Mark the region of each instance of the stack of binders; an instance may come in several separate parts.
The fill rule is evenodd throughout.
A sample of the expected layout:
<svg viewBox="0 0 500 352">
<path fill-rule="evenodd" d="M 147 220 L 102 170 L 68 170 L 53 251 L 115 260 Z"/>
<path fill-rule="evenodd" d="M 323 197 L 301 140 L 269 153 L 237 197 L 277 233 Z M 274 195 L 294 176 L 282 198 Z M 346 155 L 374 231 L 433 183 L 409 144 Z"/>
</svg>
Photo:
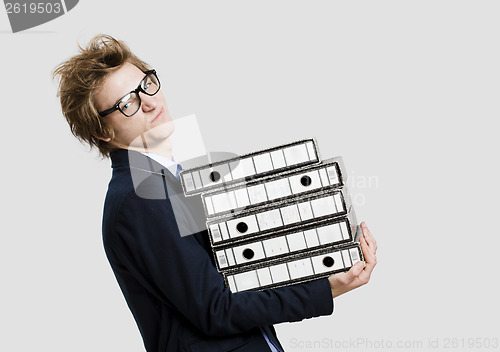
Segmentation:
<svg viewBox="0 0 500 352">
<path fill-rule="evenodd" d="M 268 289 L 329 276 L 335 273 L 346 271 L 355 263 L 363 259 L 358 240 L 361 232 L 352 207 L 346 184 L 346 174 L 341 156 L 320 162 L 315 139 L 307 139 L 180 172 L 180 179 L 186 196 L 201 194 L 207 220 L 207 227 L 217 267 L 224 277 L 227 286 L 233 292 Z"/>
</svg>

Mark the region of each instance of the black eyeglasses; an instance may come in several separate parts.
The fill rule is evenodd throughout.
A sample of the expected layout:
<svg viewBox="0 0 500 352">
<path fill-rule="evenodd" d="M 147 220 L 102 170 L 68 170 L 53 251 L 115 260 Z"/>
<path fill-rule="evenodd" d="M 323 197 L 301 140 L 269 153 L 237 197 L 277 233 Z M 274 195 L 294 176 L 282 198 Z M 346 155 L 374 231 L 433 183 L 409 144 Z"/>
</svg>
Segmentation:
<svg viewBox="0 0 500 352">
<path fill-rule="evenodd" d="M 140 109 L 141 105 L 141 101 L 139 91 L 147 95 L 152 96 L 156 94 L 160 89 L 160 82 L 158 78 L 155 70 L 145 71 L 145 77 L 141 81 L 138 87 L 121 98 L 113 107 L 99 113 L 100 116 L 103 117 L 110 114 L 115 111 L 118 110 L 127 117 L 130 117 L 136 113 Z"/>
</svg>

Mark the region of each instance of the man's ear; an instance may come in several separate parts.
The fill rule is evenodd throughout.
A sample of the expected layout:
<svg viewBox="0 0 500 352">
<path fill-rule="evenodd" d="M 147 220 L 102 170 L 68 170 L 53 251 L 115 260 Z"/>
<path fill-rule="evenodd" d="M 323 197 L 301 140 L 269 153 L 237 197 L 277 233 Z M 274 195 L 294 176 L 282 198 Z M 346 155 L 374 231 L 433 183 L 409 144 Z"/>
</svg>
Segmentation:
<svg viewBox="0 0 500 352">
<path fill-rule="evenodd" d="M 111 140 L 111 138 L 110 137 L 106 138 L 95 135 L 93 135 L 94 137 L 105 142 L 110 142 Z"/>
</svg>

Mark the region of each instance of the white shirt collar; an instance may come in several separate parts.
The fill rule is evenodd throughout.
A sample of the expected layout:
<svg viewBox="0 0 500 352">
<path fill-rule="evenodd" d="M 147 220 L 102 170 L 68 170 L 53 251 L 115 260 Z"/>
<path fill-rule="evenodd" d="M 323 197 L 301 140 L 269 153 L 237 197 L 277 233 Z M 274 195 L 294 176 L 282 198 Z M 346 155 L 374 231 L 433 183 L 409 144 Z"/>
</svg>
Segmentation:
<svg viewBox="0 0 500 352">
<path fill-rule="evenodd" d="M 148 157 L 149 157 L 163 166 L 167 169 L 175 176 L 176 176 L 177 172 L 177 167 L 178 163 L 172 155 L 172 159 L 169 159 L 165 157 L 160 155 L 147 152 L 142 152 L 140 153 Z"/>
</svg>

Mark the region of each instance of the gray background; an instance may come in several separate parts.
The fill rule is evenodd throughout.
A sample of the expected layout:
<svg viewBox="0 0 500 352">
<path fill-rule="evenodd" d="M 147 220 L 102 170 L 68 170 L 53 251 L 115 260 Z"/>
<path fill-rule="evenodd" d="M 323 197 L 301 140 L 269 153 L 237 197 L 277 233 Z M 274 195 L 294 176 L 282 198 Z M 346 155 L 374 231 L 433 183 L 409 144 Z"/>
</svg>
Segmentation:
<svg viewBox="0 0 500 352">
<path fill-rule="evenodd" d="M 2 211 L 0 253 L 1 283 L 0 287 L 1 351 L 142 351 L 142 340 L 105 257 L 100 236 L 102 205 L 110 173 L 109 163 L 73 138 L 60 112 L 50 71 L 98 32 L 107 33 L 126 41 L 135 53 L 158 69 L 172 116 L 177 118 L 196 113 L 207 150 L 245 153 L 299 139 L 316 137 L 323 158 L 343 155 L 348 170 L 358 218 L 366 221 L 379 242 L 379 262 L 369 285 L 335 299 L 336 309 L 331 316 L 276 326 L 286 351 L 332 350 L 343 342 L 345 350 L 382 350 L 386 344 L 408 343 L 406 350 L 486 350 L 467 347 L 468 338 L 499 338 L 498 220 L 498 131 L 500 66 L 498 1 L 481 1 L 141 1 L 111 2 L 84 0 L 64 16 L 26 32 L 11 34 L 5 10 L 0 10 L 2 137 Z M 437 339 L 437 348 L 427 346 L 430 339 Z M 373 344 L 345 345 L 355 341 Z"/>
</svg>

